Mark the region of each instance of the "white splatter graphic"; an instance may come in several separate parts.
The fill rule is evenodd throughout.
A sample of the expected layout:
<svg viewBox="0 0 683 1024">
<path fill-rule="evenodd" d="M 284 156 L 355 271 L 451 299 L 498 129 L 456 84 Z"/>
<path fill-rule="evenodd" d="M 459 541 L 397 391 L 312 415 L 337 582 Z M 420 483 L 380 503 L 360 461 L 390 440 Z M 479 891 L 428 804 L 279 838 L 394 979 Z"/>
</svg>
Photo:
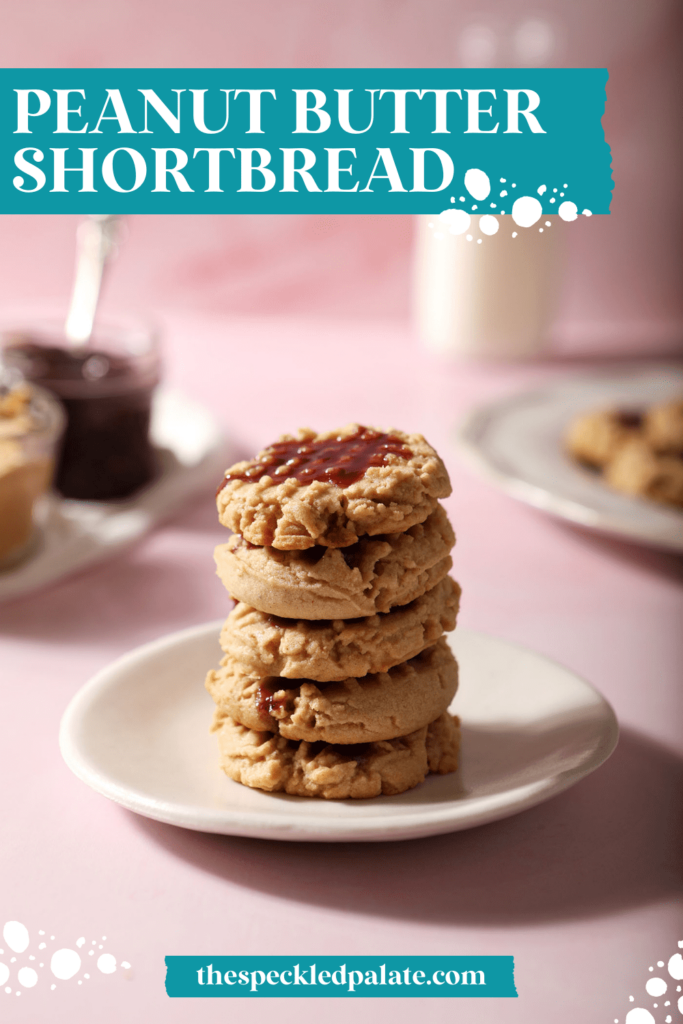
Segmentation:
<svg viewBox="0 0 683 1024">
<path fill-rule="evenodd" d="M 541 185 L 537 190 L 537 194 L 542 196 L 546 191 L 547 190 L 547 186 L 545 185 Z M 557 191 L 556 189 L 553 191 Z"/>
<path fill-rule="evenodd" d="M 5 923 L 3 930 L 3 937 L 8 946 L 16 953 L 21 953 L 25 951 L 29 944 L 29 934 L 27 928 L 19 922 L 15 921 L 10 921 Z"/>
<path fill-rule="evenodd" d="M 512 209 L 512 217 L 516 224 L 521 227 L 529 227 L 535 224 L 539 220 L 542 215 L 542 207 L 540 202 L 533 197 L 527 196 L 523 196 L 515 200 Z"/>
<path fill-rule="evenodd" d="M 482 171 L 474 168 L 468 170 L 465 175 L 464 182 L 467 190 L 473 198 L 479 201 L 486 199 L 491 189 L 489 177 Z"/>
<path fill-rule="evenodd" d="M 80 969 L 81 963 L 81 958 L 77 952 L 68 948 L 63 948 L 55 952 L 51 959 L 50 968 L 54 976 L 61 980 L 68 980 L 76 975 Z"/>
<path fill-rule="evenodd" d="M 666 1008 L 671 1008 L 671 1000 L 667 999 L 663 1004 L 662 1015 L 655 1015 L 652 1011 L 660 1010 L 660 1003 L 656 1001 L 651 1003 L 651 1010 L 642 1005 L 637 1005 L 631 1008 L 626 1015 L 624 1024 L 667 1024 L 671 1024 L 672 1019 L 669 1011 L 665 1017 Z M 653 975 L 645 979 L 644 988 L 645 992 L 653 1000 L 658 999 L 667 993 L 669 984 L 665 978 L 653 974 L 655 969 L 652 964 L 647 970 Z M 683 958 L 680 953 L 675 953 L 670 957 L 667 966 L 670 977 L 677 981 L 683 979 Z M 683 995 L 677 1002 L 679 1012 L 683 1015 Z M 657 968 L 663 968 L 666 963 L 662 960 L 657 960 Z M 634 1003 L 634 996 L 629 995 L 629 1002 Z M 678 942 L 679 948 L 683 948 L 683 942 Z M 678 985 L 677 992 L 681 991 L 682 986 Z"/>
<path fill-rule="evenodd" d="M 465 233 L 469 227 L 471 222 L 471 217 L 465 210 L 457 209 L 446 209 L 439 214 L 439 225 L 441 226 L 451 234 L 458 235 Z"/>
<path fill-rule="evenodd" d="M 675 980 L 683 980 L 683 958 L 680 953 L 676 953 L 668 960 L 668 974 Z"/>
<path fill-rule="evenodd" d="M 648 1010 L 636 1007 L 630 1010 L 627 1014 L 625 1020 L 625 1024 L 655 1024 L 655 1019 Z"/>
<path fill-rule="evenodd" d="M 106 953 L 100 956 L 97 961 L 97 966 L 100 971 L 105 974 L 111 974 L 115 972 L 117 968 L 116 958 L 111 954 Z"/>
<path fill-rule="evenodd" d="M 41 974 L 35 967 L 46 968 L 44 963 L 35 964 L 36 958 L 32 953 L 25 958 L 21 956 L 30 946 L 30 935 L 25 925 L 16 921 L 5 922 L 3 936 L 7 947 L 21 955 L 10 957 L 10 964 L 17 964 L 14 968 L 0 961 L 0 985 L 6 994 L 20 996 L 23 991 L 29 990 L 39 985 Z M 59 981 L 68 981 L 76 978 L 76 984 L 82 985 L 84 980 L 90 979 L 90 974 L 84 973 L 80 978 L 76 977 L 81 970 L 83 963 L 78 952 L 68 945 L 55 950 L 50 959 L 49 968 L 53 977 Z M 117 971 L 117 959 L 112 953 L 100 953 L 96 963 L 102 975 L 111 975 Z M 82 936 L 75 941 L 75 946 L 80 949 L 86 944 L 86 936 Z M 106 936 L 102 936 L 102 942 L 98 945 L 98 939 L 91 940 L 92 947 L 104 948 L 102 943 L 106 942 Z M 129 978 L 131 965 L 126 961 L 122 961 L 121 965 L 126 971 L 125 976 Z M 46 949 L 46 942 L 40 942 L 37 949 Z M 49 985 L 51 991 L 56 990 L 58 986 L 54 983 Z M 95 948 L 90 948 L 89 955 L 95 955 Z M 38 936 L 44 936 L 45 932 L 39 929 Z M 27 959 L 31 964 L 21 963 L 22 959 Z M 49 936 L 54 942 L 55 936 Z M 5 952 L 0 948 L 0 955 Z"/>
<path fill-rule="evenodd" d="M 569 201 L 565 201 L 558 207 L 558 214 L 564 221 L 569 222 L 576 220 L 578 214 L 577 205 Z"/>
<path fill-rule="evenodd" d="M 483 215 L 479 220 L 479 229 L 484 235 L 491 236 L 495 235 L 499 229 L 499 223 L 496 217 L 491 215 Z"/>
</svg>

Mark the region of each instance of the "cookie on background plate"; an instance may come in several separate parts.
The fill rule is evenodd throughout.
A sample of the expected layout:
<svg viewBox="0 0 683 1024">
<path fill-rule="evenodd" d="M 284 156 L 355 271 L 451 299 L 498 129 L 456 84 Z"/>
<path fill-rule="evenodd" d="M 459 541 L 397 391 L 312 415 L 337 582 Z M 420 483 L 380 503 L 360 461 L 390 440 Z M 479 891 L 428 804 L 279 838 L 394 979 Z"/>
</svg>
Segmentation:
<svg viewBox="0 0 683 1024">
<path fill-rule="evenodd" d="M 641 435 L 643 420 L 641 413 L 637 411 L 608 409 L 590 412 L 580 416 L 571 423 L 565 438 L 565 443 L 568 453 L 581 463 L 599 468 L 605 467 L 614 457 L 625 442 Z"/>
</svg>

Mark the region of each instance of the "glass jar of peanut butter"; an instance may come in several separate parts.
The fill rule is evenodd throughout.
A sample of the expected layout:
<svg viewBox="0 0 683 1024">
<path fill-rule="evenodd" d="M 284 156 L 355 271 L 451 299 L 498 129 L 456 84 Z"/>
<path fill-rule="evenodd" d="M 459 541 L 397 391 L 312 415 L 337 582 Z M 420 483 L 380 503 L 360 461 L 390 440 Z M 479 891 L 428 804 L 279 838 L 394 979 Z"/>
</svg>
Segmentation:
<svg viewBox="0 0 683 1024">
<path fill-rule="evenodd" d="M 35 514 L 38 502 L 49 489 L 53 478 L 58 446 L 64 428 L 65 416 L 58 402 L 44 390 L 21 380 L 15 375 L 8 375 L 0 367 L 0 571 L 14 565 L 30 552 L 35 538 Z"/>
<path fill-rule="evenodd" d="M 83 500 L 108 501 L 127 498 L 152 481 L 158 472 L 157 457 L 149 435 L 152 396 L 160 378 L 160 363 L 156 332 L 147 325 L 137 321 L 98 322 L 89 344 L 81 346 L 68 345 L 61 321 L 46 318 L 14 328 L 9 326 L 0 331 L 0 344 L 6 364 L 19 370 L 25 378 L 52 392 L 62 403 L 67 419 L 55 481 L 56 488 L 64 497 Z"/>
</svg>

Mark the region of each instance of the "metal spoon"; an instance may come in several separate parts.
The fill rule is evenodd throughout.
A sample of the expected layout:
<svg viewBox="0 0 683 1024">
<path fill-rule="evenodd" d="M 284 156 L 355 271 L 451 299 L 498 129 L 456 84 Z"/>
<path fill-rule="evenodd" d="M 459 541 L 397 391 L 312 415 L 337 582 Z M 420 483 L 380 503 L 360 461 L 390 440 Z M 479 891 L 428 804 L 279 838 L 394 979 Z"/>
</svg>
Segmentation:
<svg viewBox="0 0 683 1024">
<path fill-rule="evenodd" d="M 65 335 L 70 347 L 77 348 L 86 346 L 91 338 L 105 267 L 116 246 L 119 215 L 91 215 L 79 225 L 77 233 L 77 248 L 75 277 L 70 306 L 65 325 Z"/>
</svg>

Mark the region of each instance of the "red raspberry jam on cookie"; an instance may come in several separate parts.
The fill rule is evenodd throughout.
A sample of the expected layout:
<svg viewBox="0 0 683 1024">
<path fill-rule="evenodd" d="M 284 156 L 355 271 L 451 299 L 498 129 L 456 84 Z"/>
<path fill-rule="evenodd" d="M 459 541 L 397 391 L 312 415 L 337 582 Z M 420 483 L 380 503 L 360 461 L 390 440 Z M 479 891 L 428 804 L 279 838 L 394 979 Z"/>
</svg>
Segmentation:
<svg viewBox="0 0 683 1024">
<path fill-rule="evenodd" d="M 328 439 L 307 441 L 293 440 L 276 442 L 265 450 L 258 460 L 253 462 L 244 470 L 228 473 L 218 489 L 218 493 L 232 480 L 257 481 L 266 475 L 277 481 L 293 477 L 305 485 L 314 481 L 331 482 L 340 487 L 346 487 L 360 480 L 370 467 L 385 465 L 391 455 L 407 460 L 412 457 L 412 451 L 396 436 L 360 426 L 353 434 Z"/>
</svg>

